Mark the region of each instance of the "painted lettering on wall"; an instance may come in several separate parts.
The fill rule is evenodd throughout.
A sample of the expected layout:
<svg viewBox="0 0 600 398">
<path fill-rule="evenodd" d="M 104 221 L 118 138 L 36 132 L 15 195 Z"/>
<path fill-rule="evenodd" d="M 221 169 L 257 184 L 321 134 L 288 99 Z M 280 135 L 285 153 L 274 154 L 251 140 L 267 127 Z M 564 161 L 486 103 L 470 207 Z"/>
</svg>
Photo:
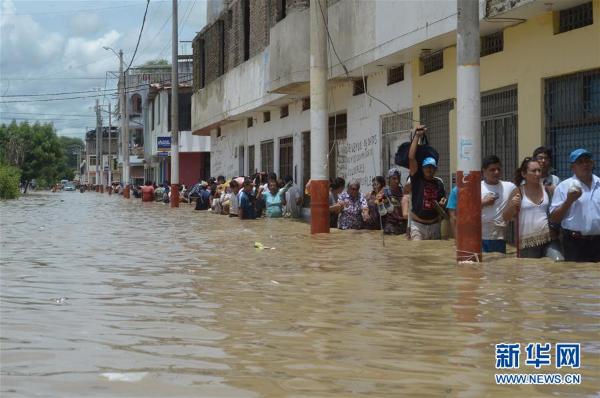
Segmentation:
<svg viewBox="0 0 600 398">
<path fill-rule="evenodd" d="M 378 163 L 380 158 L 377 153 L 378 143 L 378 135 L 374 134 L 358 141 L 348 142 L 346 145 L 346 152 L 345 161 L 347 169 L 347 178 L 348 182 L 353 181 L 358 181 L 361 185 L 361 191 L 365 191 L 370 190 L 371 182 L 375 175 Z"/>
</svg>

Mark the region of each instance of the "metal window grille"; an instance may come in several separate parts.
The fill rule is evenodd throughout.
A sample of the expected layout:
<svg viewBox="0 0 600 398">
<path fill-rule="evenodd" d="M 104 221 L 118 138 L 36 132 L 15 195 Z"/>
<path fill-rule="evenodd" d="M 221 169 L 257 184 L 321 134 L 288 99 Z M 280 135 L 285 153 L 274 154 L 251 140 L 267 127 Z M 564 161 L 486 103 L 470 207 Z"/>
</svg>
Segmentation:
<svg viewBox="0 0 600 398">
<path fill-rule="evenodd" d="M 247 119 L 247 127 L 249 128 L 253 127 L 253 119 L 254 118 L 250 117 L 248 118 Z"/>
<path fill-rule="evenodd" d="M 450 188 L 450 163 L 449 159 L 450 155 L 449 142 L 449 112 L 454 108 L 453 100 L 450 100 L 420 107 L 420 121 L 427 126 L 427 135 L 430 145 L 438 151 L 439 155 L 438 167 L 436 175 L 443 179 L 446 189 Z"/>
<path fill-rule="evenodd" d="M 274 144 L 273 140 L 268 140 L 270 141 L 265 141 L 260 143 L 261 157 L 261 171 L 269 173 L 274 171 Z"/>
<path fill-rule="evenodd" d="M 562 33 L 589 25 L 593 24 L 593 6 L 591 1 L 571 8 L 559 11 L 559 24 L 558 33 Z"/>
<path fill-rule="evenodd" d="M 482 152 L 483 157 L 494 154 L 500 158 L 502 165 L 502 174 L 501 178 L 505 180 L 513 180 L 513 172 L 519 166 L 518 153 L 518 125 L 517 102 L 518 95 L 517 87 L 513 86 L 491 91 L 482 94 L 481 101 L 481 118 Z"/>
<path fill-rule="evenodd" d="M 367 85 L 367 77 L 365 77 L 364 80 L 362 78 L 354 80 L 353 85 L 353 96 L 356 96 L 365 93 Z"/>
<path fill-rule="evenodd" d="M 329 177 L 334 178 L 339 177 L 346 178 L 347 129 L 347 114 L 339 114 L 330 117 L 328 122 L 329 126 Z"/>
<path fill-rule="evenodd" d="M 289 107 L 290 106 L 286 105 L 280 108 L 280 118 L 284 118 L 288 116 L 289 114 Z"/>
<path fill-rule="evenodd" d="M 305 187 L 311 176 L 310 169 L 310 157 L 311 153 L 310 148 L 310 131 L 302 132 L 302 175 L 303 185 Z M 310 204 L 310 196 L 304 194 L 304 206 L 309 208 Z"/>
<path fill-rule="evenodd" d="M 248 174 L 250 175 L 254 174 L 255 170 L 255 146 L 253 145 L 248 147 Z"/>
<path fill-rule="evenodd" d="M 480 55 L 481 57 L 495 53 L 503 51 L 503 30 L 483 37 L 481 39 L 481 44 Z"/>
<path fill-rule="evenodd" d="M 404 80 L 404 66 L 403 64 L 401 65 L 393 68 L 389 68 L 387 71 L 387 84 L 388 86 L 395 83 L 400 82 Z"/>
<path fill-rule="evenodd" d="M 302 99 L 302 111 L 304 111 L 310 109 L 310 97 L 306 97 Z"/>
<path fill-rule="evenodd" d="M 293 137 L 289 137 L 287 138 L 281 138 L 279 146 L 279 176 L 282 178 L 286 176 L 292 176 L 293 170 Z"/>
<path fill-rule="evenodd" d="M 562 180 L 572 175 L 568 161 L 570 152 L 578 148 L 584 148 L 592 152 L 595 159 L 600 158 L 600 68 L 589 71 L 551 78 L 545 80 L 545 109 L 546 143 L 553 151 L 553 164 L 556 173 Z"/>
<path fill-rule="evenodd" d="M 420 60 L 421 62 L 421 75 L 443 69 L 443 50 L 440 50 L 433 53 L 421 56 Z"/>
<path fill-rule="evenodd" d="M 271 116 L 269 111 L 265 112 L 263 112 L 263 122 L 266 123 L 270 121 L 271 120 L 270 116 Z"/>
<path fill-rule="evenodd" d="M 244 154 L 245 150 L 245 148 L 242 144 L 242 146 L 239 146 L 238 153 L 238 168 L 239 166 L 238 172 L 239 176 L 244 175 L 245 158 Z"/>
<path fill-rule="evenodd" d="M 400 114 L 398 113 L 386 114 L 381 117 L 382 149 L 382 174 L 385 175 L 387 171 L 395 165 L 394 160 L 397 149 L 402 143 L 410 140 L 410 137 L 412 125 L 412 111 L 408 111 Z M 405 169 L 402 180 L 405 181 L 408 174 Z"/>
</svg>

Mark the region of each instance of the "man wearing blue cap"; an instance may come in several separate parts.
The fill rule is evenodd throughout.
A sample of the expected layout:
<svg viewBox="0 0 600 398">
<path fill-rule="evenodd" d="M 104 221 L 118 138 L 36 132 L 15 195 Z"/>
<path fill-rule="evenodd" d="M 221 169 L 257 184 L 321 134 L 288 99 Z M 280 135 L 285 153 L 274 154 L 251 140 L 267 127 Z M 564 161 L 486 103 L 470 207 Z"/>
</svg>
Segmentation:
<svg viewBox="0 0 600 398">
<path fill-rule="evenodd" d="M 435 176 L 437 165 L 436 160 L 432 157 L 427 157 L 421 162 L 420 168 L 416 157 L 418 142 L 424 134 L 426 130 L 424 126 L 418 126 L 409 150 L 409 164 L 411 187 L 411 196 L 412 202 L 410 232 L 410 238 L 414 240 L 433 240 L 441 238 L 441 218 L 438 210 L 440 206 L 444 207 L 446 203 L 446 197 L 443 181 Z"/>
<path fill-rule="evenodd" d="M 571 152 L 569 161 L 574 175 L 559 184 L 555 189 L 550 208 L 550 221 L 554 223 L 561 223 L 562 232 L 564 255 L 566 261 L 589 262 L 600 262 L 600 178 L 593 174 L 594 164 L 592 153 L 581 148 Z"/>
</svg>

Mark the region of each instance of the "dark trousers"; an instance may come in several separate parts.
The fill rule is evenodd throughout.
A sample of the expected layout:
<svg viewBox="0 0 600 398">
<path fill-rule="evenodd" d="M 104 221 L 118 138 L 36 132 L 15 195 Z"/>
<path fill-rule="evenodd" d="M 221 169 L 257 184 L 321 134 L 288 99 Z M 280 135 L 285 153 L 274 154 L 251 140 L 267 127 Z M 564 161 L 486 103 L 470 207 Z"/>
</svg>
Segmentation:
<svg viewBox="0 0 600 398">
<path fill-rule="evenodd" d="M 584 236 L 572 231 L 563 230 L 563 249 L 565 261 L 584 262 L 600 262 L 600 235 L 592 237 Z"/>
</svg>

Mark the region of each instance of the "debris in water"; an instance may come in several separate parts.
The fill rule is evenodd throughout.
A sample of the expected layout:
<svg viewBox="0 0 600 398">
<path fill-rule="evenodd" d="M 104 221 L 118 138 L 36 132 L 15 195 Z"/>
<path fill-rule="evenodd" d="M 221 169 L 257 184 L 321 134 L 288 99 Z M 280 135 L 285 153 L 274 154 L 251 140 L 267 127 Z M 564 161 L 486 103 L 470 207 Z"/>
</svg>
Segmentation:
<svg viewBox="0 0 600 398">
<path fill-rule="evenodd" d="M 274 280 L 269 281 L 274 284 L 279 285 L 280 283 Z"/>
<path fill-rule="evenodd" d="M 268 249 L 273 250 L 277 249 L 274 247 L 269 247 L 265 246 L 261 243 L 259 242 L 255 242 L 254 245 L 255 248 L 259 250 Z"/>
<path fill-rule="evenodd" d="M 54 301 L 55 304 L 60 305 L 65 304 L 67 300 L 67 298 L 65 297 L 61 297 L 57 298 L 53 298 L 52 301 Z"/>
<path fill-rule="evenodd" d="M 129 373 L 102 373 L 101 375 L 111 381 L 133 382 L 137 382 L 143 379 L 147 374 L 147 372 L 131 372 Z"/>
<path fill-rule="evenodd" d="M 45 227 L 41 226 L 39 227 L 39 231 L 41 231 L 45 230 Z"/>
</svg>

